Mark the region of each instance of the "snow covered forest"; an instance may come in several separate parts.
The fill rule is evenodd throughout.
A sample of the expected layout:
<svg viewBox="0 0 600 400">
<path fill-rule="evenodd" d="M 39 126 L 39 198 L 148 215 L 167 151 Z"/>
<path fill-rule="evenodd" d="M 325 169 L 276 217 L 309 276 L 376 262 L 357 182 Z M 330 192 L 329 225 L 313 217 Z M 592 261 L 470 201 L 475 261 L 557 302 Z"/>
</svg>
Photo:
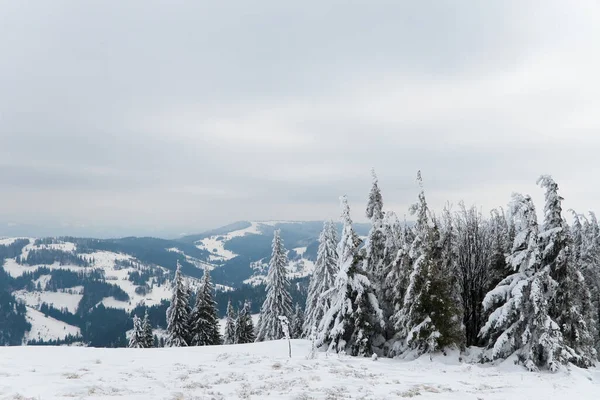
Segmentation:
<svg viewBox="0 0 600 400">
<path fill-rule="evenodd" d="M 274 235 L 267 282 L 267 295 L 255 328 L 246 305 L 237 314 L 229 303 L 224 337 L 220 336 L 211 281 L 207 270 L 193 305 L 190 301 L 192 295 L 179 270 L 175 276 L 173 297 L 167 313 L 168 346 L 232 344 L 281 339 L 284 335 L 279 317 L 288 317 L 291 337 L 309 339 L 324 351 L 363 357 L 396 357 L 411 359 L 427 353 L 445 354 L 450 351 L 478 350 L 477 361 L 484 363 L 515 357 L 517 362 L 530 371 L 546 370 L 555 371 L 570 363 L 585 368 L 595 365 L 600 345 L 600 227 L 594 214 L 563 210 L 558 184 L 549 176 L 541 176 L 537 182 L 546 195 L 541 222 L 529 195 L 514 193 L 506 211 L 501 207 L 484 216 L 476 207 L 469 208 L 461 203 L 455 211 L 449 206 L 436 213 L 428 207 L 422 175 L 417 173 L 418 195 L 410 210 L 415 223 L 402 222 L 392 210 L 386 210 L 377 178 L 374 172 L 365 215 L 371 220 L 371 230 L 364 241 L 354 232 L 350 206 L 346 197 L 341 198 L 342 234 L 338 237 L 333 221 L 325 221 L 319 240 L 318 256 L 305 305 L 294 307 L 289 294 L 290 284 L 286 274 L 287 252 L 278 231 Z M 130 347 L 143 347 L 146 326 L 137 318 Z"/>
</svg>

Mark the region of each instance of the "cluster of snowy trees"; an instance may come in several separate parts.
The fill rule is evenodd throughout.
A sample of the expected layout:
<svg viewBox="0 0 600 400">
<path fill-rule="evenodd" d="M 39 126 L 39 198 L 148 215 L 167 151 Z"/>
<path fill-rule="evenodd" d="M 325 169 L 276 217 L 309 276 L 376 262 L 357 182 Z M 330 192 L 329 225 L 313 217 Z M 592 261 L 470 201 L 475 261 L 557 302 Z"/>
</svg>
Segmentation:
<svg viewBox="0 0 600 400">
<path fill-rule="evenodd" d="M 146 311 L 143 321 L 136 315 L 134 316 L 133 321 L 133 330 L 129 342 L 129 348 L 150 348 L 154 347 L 154 337 L 152 327 L 149 320 L 148 312 Z"/>
<path fill-rule="evenodd" d="M 224 338 L 224 344 L 240 344 L 251 343 L 255 341 L 255 336 L 254 327 L 250 312 L 250 304 L 246 301 L 241 309 L 236 313 L 230 300 L 228 301 Z"/>
<path fill-rule="evenodd" d="M 201 346 L 222 344 L 216 305 L 214 299 L 214 286 L 211 281 L 209 271 L 205 269 L 204 274 L 196 294 L 194 303 L 191 302 L 192 296 L 192 291 L 189 285 L 185 282 L 181 273 L 181 266 L 178 264 L 173 283 L 173 293 L 170 305 L 167 311 L 167 338 L 164 344 L 169 347 Z"/>
<path fill-rule="evenodd" d="M 492 211 L 489 218 L 484 218 L 476 208 L 468 208 L 461 204 L 455 212 L 448 205 L 438 217 L 428 208 L 420 172 L 417 177 L 420 188 L 417 202 L 410 209 L 414 224 L 402 223 L 393 211 L 384 211 L 383 200 L 375 173 L 365 213 L 373 225 L 364 243 L 354 231 L 347 198 L 341 197 L 343 230 L 339 239 L 333 221 L 325 222 L 319 241 L 319 251 L 307 298 L 303 336 L 315 335 L 317 344 L 333 351 L 368 357 L 375 352 L 389 356 L 412 356 L 454 348 L 481 346 L 485 348 L 482 361 L 508 358 L 513 355 L 530 370 L 542 368 L 553 370 L 569 362 L 585 367 L 593 364 L 600 346 L 600 229 L 594 214 L 587 217 L 574 213 L 571 227 L 566 222 L 557 185 L 550 176 L 542 176 L 538 183 L 546 192 L 543 223 L 539 224 L 534 204 L 529 196 L 515 194 L 506 213 L 502 209 Z M 281 333 L 274 317 L 291 313 L 280 240 L 276 234 L 269 274 L 269 296 L 263 307 L 258 340 L 281 338 Z"/>
</svg>

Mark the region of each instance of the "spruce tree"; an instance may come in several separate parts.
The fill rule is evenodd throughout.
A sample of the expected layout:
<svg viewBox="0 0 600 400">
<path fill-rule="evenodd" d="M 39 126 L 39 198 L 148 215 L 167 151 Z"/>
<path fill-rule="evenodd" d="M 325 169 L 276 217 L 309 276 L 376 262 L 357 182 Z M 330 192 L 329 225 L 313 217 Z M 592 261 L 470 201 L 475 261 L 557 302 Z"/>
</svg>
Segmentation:
<svg viewBox="0 0 600 400">
<path fill-rule="evenodd" d="M 214 291 L 214 287 L 210 279 L 210 274 L 208 269 L 204 269 L 203 277 L 197 293 L 195 306 L 190 316 L 190 334 L 191 340 L 190 345 L 195 346 L 204 346 L 221 344 L 221 339 L 219 331 L 219 324 L 217 316 L 217 305 L 213 297 Z"/>
<path fill-rule="evenodd" d="M 336 227 L 333 221 L 326 221 L 319 238 L 319 245 L 317 257 L 313 274 L 310 280 L 305 309 L 305 313 L 304 336 L 309 335 L 313 327 L 318 327 L 323 316 L 331 305 L 331 296 L 325 295 L 333 286 L 337 272 L 338 257 L 336 248 L 338 243 Z"/>
<path fill-rule="evenodd" d="M 173 282 L 173 293 L 170 305 L 166 312 L 167 320 L 167 338 L 165 344 L 168 347 L 181 347 L 188 346 L 188 340 L 190 333 L 188 324 L 189 320 L 189 293 L 187 285 L 184 282 L 181 272 L 181 267 L 178 262 L 177 268 Z"/>
<path fill-rule="evenodd" d="M 289 319 L 292 313 L 291 304 L 291 298 L 289 292 L 290 284 L 287 276 L 287 272 L 286 268 L 288 264 L 287 255 L 280 234 L 280 230 L 275 230 L 272 246 L 272 255 L 269 266 L 269 270 L 267 278 L 267 296 L 262 306 L 258 329 L 257 341 L 274 340 L 282 339 L 283 335 L 279 317 L 284 316 Z"/>
<path fill-rule="evenodd" d="M 445 349 L 444 348 L 461 344 L 461 324 L 458 306 L 455 298 L 453 280 L 448 274 L 448 269 L 444 264 L 439 227 L 435 220 L 430 221 L 428 208 L 423 188 L 420 170 L 417 175 L 417 180 L 421 188 L 418 203 L 412 206 L 411 210 L 417 217 L 415 228 L 415 238 L 409 251 L 409 256 L 412 261 L 412 268 L 402 307 L 394 316 L 394 320 L 399 333 L 399 341 L 395 344 L 393 354 L 398 354 L 408 350 L 415 350 L 421 354 Z"/>
<path fill-rule="evenodd" d="M 290 334 L 292 339 L 298 339 L 302 338 L 303 334 L 304 318 L 304 313 L 302 309 L 298 303 L 296 303 L 294 314 L 292 317 L 290 329 Z"/>
<path fill-rule="evenodd" d="M 374 170 L 372 170 L 372 175 L 373 181 L 367 205 L 366 216 L 371 220 L 371 227 L 364 246 L 365 254 L 363 265 L 363 270 L 368 274 L 376 294 L 379 300 L 384 299 L 385 283 L 385 269 L 386 241 L 384 220 L 383 203 L 381 192 L 378 185 L 378 180 Z"/>
<path fill-rule="evenodd" d="M 572 238 L 569 237 L 567 227 L 562 217 L 562 198 L 558 193 L 558 184 L 549 176 L 541 176 L 538 180 L 538 184 L 546 189 L 543 228 L 540 234 L 541 258 L 542 266 L 549 269 L 550 275 L 557 284 L 554 297 L 549 307 L 549 315 L 559 326 L 563 337 L 564 343 L 569 349 L 570 357 L 569 361 L 581 367 L 587 367 L 592 365 L 595 358 L 595 351 L 593 347 L 593 338 L 588 325 L 592 308 L 589 291 L 585 283 L 583 275 L 573 260 L 571 253 L 573 247 Z"/>
<path fill-rule="evenodd" d="M 364 259 L 358 252 L 361 241 L 353 229 L 347 197 L 341 197 L 343 231 L 337 251 L 339 256 L 337 273 L 334 286 L 325 295 L 332 295 L 332 304 L 323 317 L 319 325 L 317 341 L 317 345 L 328 344 L 329 351 L 342 352 L 348 352 L 353 355 L 366 356 L 372 356 L 372 343 L 376 330 L 384 327 L 383 315 L 370 282 L 362 267 Z"/>
<path fill-rule="evenodd" d="M 131 334 L 129 342 L 129 348 L 145 348 L 145 341 L 143 329 L 141 321 L 139 317 L 136 314 L 133 319 L 133 331 Z"/>
<path fill-rule="evenodd" d="M 229 299 L 226 314 L 226 322 L 224 336 L 224 344 L 229 345 L 238 343 L 236 340 L 236 323 L 235 312 L 231 301 Z"/>
<path fill-rule="evenodd" d="M 144 335 L 144 347 L 146 348 L 150 348 L 154 347 L 154 337 L 152 327 L 149 319 L 148 310 L 146 309 L 144 317 L 142 324 L 142 327 Z"/>
<path fill-rule="evenodd" d="M 555 370 L 563 363 L 567 361 L 559 326 L 549 315 L 549 308 L 557 285 L 550 275 L 550 268 L 542 265 L 542 256 L 537 218 L 534 205 L 529 196 L 514 194 L 511 206 L 511 218 L 516 230 L 511 254 L 507 258 L 507 262 L 514 272 L 499 283 L 496 288 L 487 294 L 484 300 L 484 308 L 493 311 L 479 334 L 488 340 L 492 359 L 506 358 L 515 353 L 528 369 L 534 371 L 541 367 Z"/>
<path fill-rule="evenodd" d="M 254 327 L 252 319 L 250 312 L 250 304 L 247 302 L 245 302 L 243 308 L 239 311 L 237 321 L 236 319 L 235 333 L 235 337 L 236 343 L 242 344 L 249 343 L 253 343 L 255 340 Z"/>
<path fill-rule="evenodd" d="M 584 278 L 591 295 L 592 310 L 590 326 L 594 339 L 596 351 L 600 354 L 600 229 L 595 214 L 590 212 L 588 218 L 580 216 L 584 221 L 582 228 L 582 234 L 580 256 L 580 263 Z"/>
</svg>

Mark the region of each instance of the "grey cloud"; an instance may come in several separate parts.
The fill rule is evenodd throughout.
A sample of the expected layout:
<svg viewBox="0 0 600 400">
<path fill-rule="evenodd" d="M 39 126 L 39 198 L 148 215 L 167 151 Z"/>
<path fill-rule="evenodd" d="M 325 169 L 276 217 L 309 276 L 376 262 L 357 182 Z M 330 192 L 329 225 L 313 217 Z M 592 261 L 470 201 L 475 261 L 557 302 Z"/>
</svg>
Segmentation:
<svg viewBox="0 0 600 400">
<path fill-rule="evenodd" d="M 372 165 L 379 173 L 386 201 L 401 216 L 416 197 L 415 170 L 423 170 L 428 198 L 434 209 L 461 199 L 487 209 L 506 204 L 513 189 L 538 194 L 534 181 L 540 173 L 553 173 L 563 189 L 568 208 L 594 208 L 600 194 L 587 180 L 599 170 L 594 160 L 600 147 L 598 109 L 600 54 L 594 39 L 600 35 L 598 3 L 531 2 L 411 1 L 313 1 L 294 3 L 269 0 L 250 2 L 166 1 L 88 2 L 57 1 L 37 5 L 0 0 L 0 169 L 0 220 L 98 234 L 97 226 L 114 234 L 175 233 L 200 231 L 239 219 L 321 219 L 338 216 L 338 195 L 348 193 L 357 220 L 362 220 Z"/>
</svg>

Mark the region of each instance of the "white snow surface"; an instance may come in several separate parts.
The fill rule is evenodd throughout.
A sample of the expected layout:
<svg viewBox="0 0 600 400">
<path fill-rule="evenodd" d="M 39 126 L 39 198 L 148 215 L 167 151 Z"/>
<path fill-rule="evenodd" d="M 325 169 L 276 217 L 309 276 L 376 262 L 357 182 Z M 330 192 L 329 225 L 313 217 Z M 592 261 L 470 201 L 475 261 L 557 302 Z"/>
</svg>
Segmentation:
<svg viewBox="0 0 600 400">
<path fill-rule="evenodd" d="M 41 267 L 45 267 L 51 270 L 56 269 L 61 269 L 70 270 L 76 272 L 81 272 L 86 271 L 86 268 L 74 265 L 61 265 L 57 262 L 53 264 L 33 265 L 34 266 L 22 265 L 18 264 L 15 259 L 6 259 L 3 266 L 6 272 L 11 276 L 16 278 L 21 276 L 25 273 L 29 272 L 30 273 L 36 270 Z"/>
<path fill-rule="evenodd" d="M 196 246 L 200 249 L 205 250 L 211 253 L 210 260 L 213 261 L 227 261 L 236 257 L 236 254 L 224 248 L 226 242 L 235 237 L 239 237 L 252 234 L 260 234 L 259 225 L 263 223 L 251 222 L 249 227 L 221 235 L 215 235 L 196 242 Z"/>
<path fill-rule="evenodd" d="M 50 317 L 47 317 L 40 312 L 30 307 L 27 307 L 27 314 L 26 318 L 31 325 L 31 329 L 27 334 L 25 340 L 46 340 L 63 339 L 70 334 L 71 335 L 76 336 L 80 335 L 80 329 L 77 327 L 69 325 L 63 322 Z M 0 396 L 2 395 L 2 390 L 0 390 Z M 3 375 L 0 371 L 0 377 Z"/>
<path fill-rule="evenodd" d="M 78 305 L 83 295 L 77 291 L 73 291 L 73 294 L 63 291 L 54 292 L 50 291 L 40 291 L 30 292 L 23 290 L 12 292 L 16 298 L 24 302 L 28 306 L 38 309 L 43 302 L 53 306 L 58 309 L 67 308 L 70 313 L 76 313 Z"/>
<path fill-rule="evenodd" d="M 306 251 L 307 249 L 307 247 L 298 247 L 293 249 L 298 255 L 302 257 Z"/>
<path fill-rule="evenodd" d="M 100 399 L 119 398 L 133 400 L 164 399 L 293 399 L 354 399 L 377 400 L 412 398 L 461 400 L 538 399 L 597 399 L 600 392 L 600 369 L 582 370 L 574 367 L 557 373 L 528 373 L 510 361 L 495 367 L 460 363 L 456 353 L 445 356 L 435 356 L 431 362 L 428 356 L 410 362 L 387 359 L 357 358 L 319 353 L 317 359 L 307 360 L 310 342 L 302 340 L 292 340 L 292 359 L 287 358 L 287 342 L 279 341 L 242 345 L 154 349 L 101 349 L 77 347 L 0 347 L 0 399 Z"/>
</svg>

